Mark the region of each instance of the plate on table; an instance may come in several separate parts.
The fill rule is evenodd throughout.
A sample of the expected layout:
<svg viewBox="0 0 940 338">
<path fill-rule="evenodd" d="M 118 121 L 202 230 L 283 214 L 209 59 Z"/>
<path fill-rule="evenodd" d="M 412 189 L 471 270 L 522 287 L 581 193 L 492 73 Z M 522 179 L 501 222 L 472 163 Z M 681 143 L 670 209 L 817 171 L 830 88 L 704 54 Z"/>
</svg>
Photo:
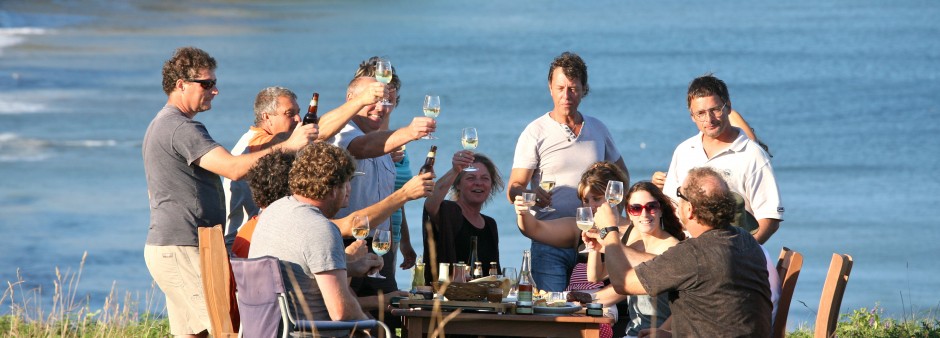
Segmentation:
<svg viewBox="0 0 940 338">
<path fill-rule="evenodd" d="M 570 302 L 566 302 L 564 306 L 534 306 L 533 309 L 534 313 L 539 314 L 571 314 L 579 311 L 583 308 L 581 305 Z"/>
</svg>

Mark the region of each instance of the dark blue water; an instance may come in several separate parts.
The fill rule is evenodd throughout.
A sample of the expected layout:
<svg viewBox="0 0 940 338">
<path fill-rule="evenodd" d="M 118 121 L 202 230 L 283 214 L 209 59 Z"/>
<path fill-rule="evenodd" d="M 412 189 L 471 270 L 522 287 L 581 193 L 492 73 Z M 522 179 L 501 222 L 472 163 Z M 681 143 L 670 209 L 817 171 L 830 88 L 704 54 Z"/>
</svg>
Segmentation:
<svg viewBox="0 0 940 338">
<path fill-rule="evenodd" d="M 264 2 L 214 1 L 203 4 L 170 4 L 154 1 L 72 3 L 64 2 L 0 2 L 0 281 L 14 281 L 19 268 L 27 287 L 41 286 L 50 295 L 55 266 L 76 271 L 84 251 L 88 254 L 78 292 L 89 295 L 91 309 L 98 308 L 113 286 L 121 292 L 144 293 L 152 288 L 141 254 L 149 218 L 139 145 L 148 122 L 167 99 L 160 88 L 160 67 L 175 47 L 195 44 L 217 57 L 220 94 L 211 111 L 198 115 L 216 139 L 229 148 L 253 121 L 251 106 L 255 92 L 271 84 L 289 87 L 301 94 L 320 91 L 322 107 L 338 107 L 357 64 L 372 55 L 388 55 L 403 78 L 402 100 L 392 122 L 398 126 L 420 114 L 421 96 L 430 90 L 443 95 L 437 144 L 445 155 L 459 149 L 459 129 L 473 125 L 481 131 L 480 151 L 492 156 L 505 176 L 510 170 L 514 141 L 527 123 L 551 108 L 545 79 L 551 58 L 568 49 L 580 53 L 589 65 L 591 92 L 580 108 L 607 123 L 635 179 L 647 179 L 653 171 L 666 169 L 675 145 L 696 132 L 685 110 L 685 89 L 690 79 L 710 71 L 729 83 L 733 103 L 769 145 L 787 212 L 780 231 L 766 245 L 773 256 L 782 245 L 803 252 L 806 259 L 790 313 L 791 323 L 812 322 L 831 253 L 853 254 L 855 265 L 843 303 L 843 311 L 878 304 L 892 317 L 939 307 L 940 233 L 933 222 L 940 214 L 940 159 L 940 37 L 940 3 L 933 1 L 801 1 L 743 1 L 700 4 L 672 1 L 637 4 L 612 0 L 583 4 L 524 1 L 501 3 L 286 1 Z M 499 221 L 504 264 L 516 265 L 529 242 L 515 230 L 513 210 L 500 196 L 484 210 Z M 418 224 L 419 202 L 407 205 L 410 223 Z M 416 155 L 432 144 L 428 140 L 409 145 Z M 411 273 L 399 272 L 399 283 L 407 283 Z M 0 314 L 8 310 L 9 300 L 0 304 Z"/>
</svg>

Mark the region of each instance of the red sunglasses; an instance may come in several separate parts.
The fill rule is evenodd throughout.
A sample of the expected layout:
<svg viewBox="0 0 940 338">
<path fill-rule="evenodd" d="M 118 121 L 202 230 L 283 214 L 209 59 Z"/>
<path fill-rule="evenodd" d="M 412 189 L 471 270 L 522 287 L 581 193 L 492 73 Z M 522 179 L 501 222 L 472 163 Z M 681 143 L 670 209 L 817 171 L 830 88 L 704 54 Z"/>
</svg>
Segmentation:
<svg viewBox="0 0 940 338">
<path fill-rule="evenodd" d="M 644 205 L 636 204 L 632 204 L 627 206 L 627 211 L 630 215 L 635 216 L 639 216 L 642 212 L 645 208 L 649 214 L 653 215 L 657 213 L 660 209 L 660 203 L 656 201 L 652 201 Z"/>
</svg>

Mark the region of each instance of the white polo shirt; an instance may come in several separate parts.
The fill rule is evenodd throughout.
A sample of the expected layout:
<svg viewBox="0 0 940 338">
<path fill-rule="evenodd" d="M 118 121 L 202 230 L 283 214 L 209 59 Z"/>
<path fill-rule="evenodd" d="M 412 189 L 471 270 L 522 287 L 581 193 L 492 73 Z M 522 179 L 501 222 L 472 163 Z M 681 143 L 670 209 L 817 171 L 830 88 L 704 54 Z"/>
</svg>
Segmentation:
<svg viewBox="0 0 940 338">
<path fill-rule="evenodd" d="M 703 135 L 701 132 L 681 143 L 675 150 L 665 181 L 663 192 L 677 202 L 676 190 L 682 183 L 690 170 L 696 167 L 708 166 L 719 172 L 727 182 L 731 190 L 744 197 L 746 209 L 757 219 L 774 219 L 783 220 L 784 208 L 782 204 L 769 156 L 757 143 L 748 139 L 744 132 L 737 128 L 731 127 L 738 130 L 738 136 L 729 147 L 719 152 L 709 159 L 705 153 L 702 142 Z"/>
</svg>

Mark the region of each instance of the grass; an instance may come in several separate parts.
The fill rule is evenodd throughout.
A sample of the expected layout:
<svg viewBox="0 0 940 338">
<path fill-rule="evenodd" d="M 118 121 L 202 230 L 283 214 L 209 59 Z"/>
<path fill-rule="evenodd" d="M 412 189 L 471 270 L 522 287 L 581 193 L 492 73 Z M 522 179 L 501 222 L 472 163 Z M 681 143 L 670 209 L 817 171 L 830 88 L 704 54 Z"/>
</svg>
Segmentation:
<svg viewBox="0 0 940 338">
<path fill-rule="evenodd" d="M 17 281 L 7 282 L 7 287 L 0 298 L 0 310 L 8 308 L 10 313 L 0 316 L 0 336 L 7 337 L 170 337 L 169 324 L 164 315 L 165 309 L 153 309 L 153 298 L 157 293 L 154 285 L 148 293 L 135 295 L 127 294 L 119 299 L 113 285 L 101 308 L 92 310 L 87 296 L 79 297 L 77 291 L 87 253 L 82 258 L 78 273 L 62 272 L 56 267 L 56 278 L 53 282 L 54 290 L 51 296 L 51 309 L 43 309 L 43 293 L 41 287 L 25 289 L 26 282 L 17 271 Z M 940 338 L 940 307 L 917 315 L 912 311 L 901 319 L 883 317 L 883 310 L 876 304 L 872 309 L 862 308 L 842 314 L 836 332 L 837 337 L 913 337 Z M 794 331 L 787 333 L 791 338 L 813 337 L 812 327 L 802 325 Z M 140 304 L 146 304 L 142 314 Z M 446 323 L 447 318 L 440 318 Z"/>
</svg>

